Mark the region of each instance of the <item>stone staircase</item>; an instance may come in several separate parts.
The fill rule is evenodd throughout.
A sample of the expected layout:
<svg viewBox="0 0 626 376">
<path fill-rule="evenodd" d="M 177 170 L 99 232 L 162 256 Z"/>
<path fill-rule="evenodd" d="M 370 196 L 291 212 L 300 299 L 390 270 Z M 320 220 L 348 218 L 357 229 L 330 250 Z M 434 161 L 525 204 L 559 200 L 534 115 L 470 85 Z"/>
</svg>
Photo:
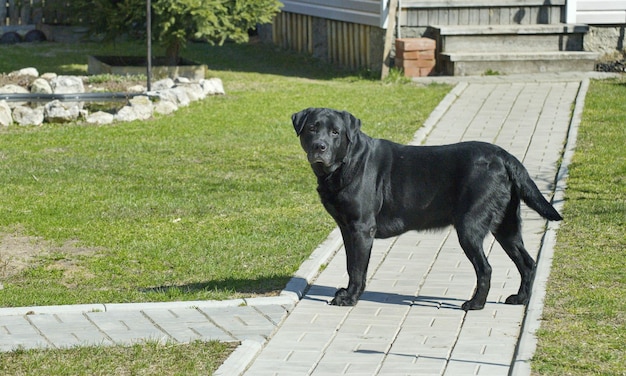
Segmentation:
<svg viewBox="0 0 626 376">
<path fill-rule="evenodd" d="M 583 51 L 583 39 L 588 30 L 587 25 L 560 24 L 532 24 L 528 25 L 468 25 L 430 26 L 429 34 L 437 40 L 437 71 L 443 74 L 456 76 L 494 74 L 511 74 L 580 71 L 593 71 L 597 53 Z"/>
</svg>

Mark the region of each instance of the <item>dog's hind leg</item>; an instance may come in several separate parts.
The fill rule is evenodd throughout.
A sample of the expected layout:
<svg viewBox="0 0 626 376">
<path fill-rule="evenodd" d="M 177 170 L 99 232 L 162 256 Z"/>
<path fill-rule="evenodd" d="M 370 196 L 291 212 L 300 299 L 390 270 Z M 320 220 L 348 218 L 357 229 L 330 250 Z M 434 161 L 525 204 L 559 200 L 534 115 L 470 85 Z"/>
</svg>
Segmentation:
<svg viewBox="0 0 626 376">
<path fill-rule="evenodd" d="M 521 277 L 521 281 L 518 293 L 510 296 L 506 299 L 505 303 L 510 304 L 527 304 L 529 299 L 535 272 L 535 262 L 524 247 L 521 231 L 521 220 L 519 212 L 519 200 L 513 199 L 509 204 L 504 219 L 493 234 L 497 240 L 514 263 L 519 272 Z"/>
<path fill-rule="evenodd" d="M 460 244 L 464 252 L 473 265 L 477 279 L 476 288 L 471 299 L 462 304 L 462 309 L 466 311 L 471 310 L 481 310 L 484 306 L 490 289 L 491 275 L 492 269 L 488 262 L 483 249 L 482 244 L 487 231 L 475 222 L 473 224 L 471 220 L 467 220 L 455 226 L 458 235 Z"/>
</svg>

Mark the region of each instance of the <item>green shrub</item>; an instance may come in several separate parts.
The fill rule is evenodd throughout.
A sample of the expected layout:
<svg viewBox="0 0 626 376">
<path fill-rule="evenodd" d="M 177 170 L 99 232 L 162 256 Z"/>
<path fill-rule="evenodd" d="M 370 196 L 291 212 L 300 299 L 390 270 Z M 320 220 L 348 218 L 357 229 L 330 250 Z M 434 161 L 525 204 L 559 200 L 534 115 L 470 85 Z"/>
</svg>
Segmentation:
<svg viewBox="0 0 626 376">
<path fill-rule="evenodd" d="M 245 43 L 248 39 L 248 31 L 260 23 L 269 23 L 279 10 L 280 4 L 277 0 L 152 0 L 151 30 L 154 40 L 165 49 L 168 65 L 177 65 L 180 51 L 185 48 L 187 41 L 191 39 L 202 39 L 214 44 L 222 44 L 227 40 Z M 79 0 L 72 3 L 76 23 L 88 25 L 92 33 L 99 34 L 110 40 L 126 35 L 136 38 L 146 38 L 147 5 L 145 0 Z"/>
</svg>

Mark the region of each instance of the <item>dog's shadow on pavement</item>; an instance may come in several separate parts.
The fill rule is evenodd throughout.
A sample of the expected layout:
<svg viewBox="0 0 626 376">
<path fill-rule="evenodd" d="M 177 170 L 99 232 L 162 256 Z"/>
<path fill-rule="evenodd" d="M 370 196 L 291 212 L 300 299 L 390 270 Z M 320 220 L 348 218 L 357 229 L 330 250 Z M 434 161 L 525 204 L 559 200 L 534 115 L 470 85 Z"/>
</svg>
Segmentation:
<svg viewBox="0 0 626 376">
<path fill-rule="evenodd" d="M 407 295 L 366 290 L 360 297 L 360 301 L 366 301 L 385 304 L 427 307 L 442 309 L 446 309 L 461 310 L 461 306 L 466 300 L 457 298 L 416 295 Z M 328 303 L 332 300 L 337 289 L 329 286 L 312 285 L 307 292 L 303 299 Z"/>
</svg>

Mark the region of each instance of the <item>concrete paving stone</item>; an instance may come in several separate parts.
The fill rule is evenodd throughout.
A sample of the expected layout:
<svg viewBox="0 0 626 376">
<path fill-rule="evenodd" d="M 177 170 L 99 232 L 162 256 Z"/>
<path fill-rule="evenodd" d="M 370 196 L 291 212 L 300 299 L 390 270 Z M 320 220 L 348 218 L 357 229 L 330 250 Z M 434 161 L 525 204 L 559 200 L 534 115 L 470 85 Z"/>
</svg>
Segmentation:
<svg viewBox="0 0 626 376">
<path fill-rule="evenodd" d="M 294 343 L 313 344 L 311 343 L 322 344 L 328 343 L 331 337 L 334 332 L 326 332 L 310 331 L 308 332 L 297 333 L 301 334 L 296 338 Z"/>
<path fill-rule="evenodd" d="M 435 375 L 440 375 L 445 368 L 447 361 L 443 359 L 429 358 L 421 356 L 416 356 L 398 355 L 390 353 L 384 363 L 379 372 L 380 375 L 391 376 L 417 376 L 426 375 L 430 376 Z"/>
<path fill-rule="evenodd" d="M 178 342 L 187 343 L 196 340 L 216 340 L 228 342 L 239 340 L 215 325 L 204 315 L 196 309 L 190 308 L 183 308 L 181 309 L 157 310 L 155 309 L 143 311 L 145 315 L 174 339 Z"/>
<path fill-rule="evenodd" d="M 384 304 L 378 304 L 370 302 L 359 302 L 350 313 L 350 319 L 354 319 L 356 321 L 361 321 L 367 323 L 371 321 L 375 321 L 381 318 L 381 319 L 400 318 L 405 316 L 407 311 L 410 306 L 409 304 L 402 305 Z"/>
<path fill-rule="evenodd" d="M 343 325 L 341 332 L 346 335 L 362 339 L 375 340 L 393 340 L 398 330 L 401 323 L 401 319 L 395 320 L 381 317 L 379 320 L 371 323 L 363 323 L 359 320 L 351 320 Z"/>
<path fill-rule="evenodd" d="M 216 310 L 198 309 L 208 316 L 219 327 L 223 329 L 234 337 L 241 340 L 248 339 L 259 340 L 259 338 L 267 339 L 274 330 L 275 325 L 252 307 L 244 306 L 246 307 L 230 307 Z"/>
<path fill-rule="evenodd" d="M 30 323 L 37 328 L 44 337 L 57 348 L 65 348 L 77 346 L 112 345 L 113 343 L 108 337 L 95 326 L 81 313 L 61 313 L 57 314 L 45 314 L 28 316 Z"/>
<path fill-rule="evenodd" d="M 318 332 L 302 332 L 282 334 L 282 330 L 277 332 L 268 345 L 264 349 L 263 354 L 267 356 L 272 355 L 272 358 L 281 357 L 287 357 L 291 351 L 320 352 L 324 349 L 327 344 L 331 342 L 334 332 L 330 333 Z"/>
<path fill-rule="evenodd" d="M 328 362 L 324 362 L 318 365 L 312 375 L 361 375 L 372 374 L 378 367 L 378 363 L 367 362 L 363 363 L 357 361 L 353 362 L 330 361 Z"/>
<path fill-rule="evenodd" d="M 172 339 L 164 332 L 155 327 L 153 323 L 140 312 L 136 311 L 129 311 L 127 312 L 93 312 L 85 313 L 89 320 L 94 323 L 97 327 L 116 343 L 125 345 L 145 342 L 146 340 L 159 341 L 167 341 Z"/>
<path fill-rule="evenodd" d="M 274 326 L 279 325 L 288 314 L 292 310 L 295 305 L 296 304 L 288 306 L 282 305 L 257 305 L 253 307 L 271 321 Z"/>
<path fill-rule="evenodd" d="M 395 305 L 409 306 L 413 299 L 413 294 L 405 295 L 400 292 L 396 291 L 390 286 L 374 291 L 366 289 L 361 297 L 361 302 L 371 302 L 384 304 Z"/>
<path fill-rule="evenodd" d="M 511 359 L 515 350 L 516 338 L 512 338 L 505 342 L 502 338 L 497 341 L 486 338 L 463 338 L 468 336 L 461 335 L 461 336 L 455 344 L 450 358 L 462 360 L 482 360 L 499 361 L 503 359 Z"/>
<path fill-rule="evenodd" d="M 448 376 L 480 375 L 481 376 L 500 376 L 508 374 L 509 366 L 508 364 L 497 364 L 479 362 L 450 360 L 443 375 Z"/>
<path fill-rule="evenodd" d="M 334 297 L 334 294 L 337 288 L 334 286 L 328 286 L 315 283 L 311 286 L 307 292 L 306 296 L 309 298 L 315 297 L 316 298 L 330 298 Z"/>
<path fill-rule="evenodd" d="M 324 356 L 326 360 L 331 359 L 338 358 L 343 360 L 348 353 L 352 357 L 354 356 L 360 344 L 360 341 L 364 339 L 358 336 L 353 334 L 344 333 L 340 330 L 338 331 L 336 336 L 334 336 L 325 351 Z"/>
<path fill-rule="evenodd" d="M 10 351 L 18 349 L 24 349 L 45 348 L 52 347 L 52 344 L 43 337 L 30 323 L 25 316 L 4 316 L 0 318 L 0 351 Z"/>
<path fill-rule="evenodd" d="M 444 359 L 448 359 L 450 353 L 450 349 L 454 342 L 453 340 L 444 345 L 438 346 L 433 346 L 426 344 L 412 344 L 408 342 L 404 342 L 402 345 L 398 344 L 397 346 L 395 343 L 391 350 L 392 353 L 402 353 L 408 351 L 410 351 L 419 357 L 431 358 Z"/>
<path fill-rule="evenodd" d="M 256 360 L 253 364 L 251 368 L 247 370 L 246 374 L 262 376 L 279 376 L 302 375 L 308 375 L 311 368 L 311 364 L 303 362 L 298 363 L 290 362 L 288 363 L 264 360 Z"/>
<path fill-rule="evenodd" d="M 382 281 L 403 279 L 410 280 L 414 278 L 423 276 L 428 270 L 428 266 L 425 262 L 414 263 L 400 262 L 396 260 L 389 260 L 384 267 L 379 269 L 372 278 L 371 282 L 380 280 Z M 417 285 L 418 280 L 413 283 Z"/>
<path fill-rule="evenodd" d="M 441 309 L 433 314 L 431 310 L 425 315 L 418 311 L 416 313 L 413 308 L 408 314 L 403 326 L 404 327 L 409 327 L 413 326 L 422 329 L 422 334 L 439 333 L 444 333 L 454 329 L 458 329 L 463 322 L 465 316 L 465 312 L 461 310 Z M 452 316 L 447 312 L 453 312 Z"/>
</svg>

